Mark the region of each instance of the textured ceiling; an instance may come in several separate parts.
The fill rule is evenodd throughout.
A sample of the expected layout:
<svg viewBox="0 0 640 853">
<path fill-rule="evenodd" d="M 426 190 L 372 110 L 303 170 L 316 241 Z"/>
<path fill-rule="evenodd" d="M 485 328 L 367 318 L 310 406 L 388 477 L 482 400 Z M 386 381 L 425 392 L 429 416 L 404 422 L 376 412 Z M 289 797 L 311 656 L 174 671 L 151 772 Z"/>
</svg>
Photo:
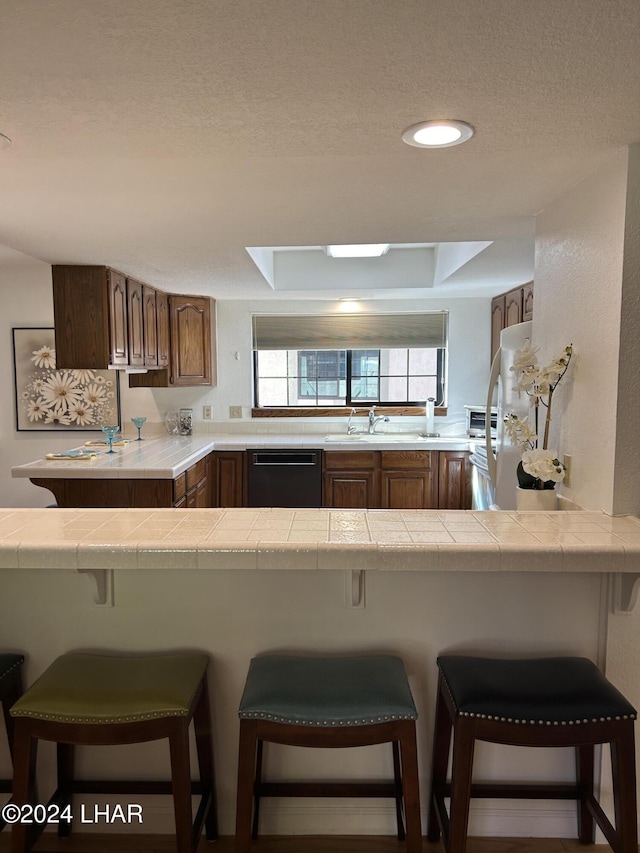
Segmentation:
<svg viewBox="0 0 640 853">
<path fill-rule="evenodd" d="M 210 293 L 220 298 L 277 298 L 243 247 L 314 245 L 344 242 L 422 242 L 494 240 L 494 245 L 437 290 L 464 294 L 470 282 L 498 291 L 531 273 L 533 216 L 623 146 L 640 141 L 640 2 L 634 0 L 196 0 L 0 0 L 0 130 L 14 140 L 10 151 L 0 152 L 0 244 L 49 262 L 106 263 L 168 289 Z M 476 136 L 464 146 L 429 151 L 410 148 L 400 141 L 401 130 L 418 121 L 442 117 L 462 118 L 476 127 Z"/>
</svg>

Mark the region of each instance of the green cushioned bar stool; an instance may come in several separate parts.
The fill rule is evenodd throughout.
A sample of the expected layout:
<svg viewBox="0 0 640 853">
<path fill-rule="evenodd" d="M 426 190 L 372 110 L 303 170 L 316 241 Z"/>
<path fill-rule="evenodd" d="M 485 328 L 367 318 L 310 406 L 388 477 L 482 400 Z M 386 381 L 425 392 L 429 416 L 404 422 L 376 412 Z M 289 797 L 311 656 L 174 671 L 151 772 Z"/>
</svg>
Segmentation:
<svg viewBox="0 0 640 853">
<path fill-rule="evenodd" d="M 10 755 L 13 756 L 13 721 L 10 715 L 10 708 L 22 693 L 22 664 L 25 658 L 21 655 L 8 653 L 2 653 L 0 657 L 0 700 L 2 707 Z M 0 793 L 12 793 L 12 779 L 0 779 Z M 5 823 L 4 818 L 0 817 L 0 830 L 4 829 Z"/>
<path fill-rule="evenodd" d="M 465 853 L 470 797 L 488 797 L 534 799 L 575 799 L 578 803 L 578 836 L 581 843 L 594 843 L 596 822 L 615 853 L 638 853 L 634 729 L 636 711 L 620 692 L 609 682 L 592 661 L 579 657 L 558 657 L 527 659 L 499 659 L 451 655 L 438 658 L 439 679 L 434 736 L 432 780 L 427 836 L 430 841 L 438 841 L 441 831 L 447 853 Z M 576 755 L 576 782 L 571 784 L 547 783 L 472 783 L 472 767 L 475 740 L 529 747 L 573 747 Z M 615 826 L 608 819 L 594 795 L 594 746 L 610 743 L 613 779 Z M 447 783 L 447 769 L 452 731 L 453 751 L 451 782 Z M 450 814 L 446 810 L 444 800 L 450 796 Z"/>
<path fill-rule="evenodd" d="M 217 838 L 217 825 L 211 727 L 207 681 L 208 656 L 200 653 L 128 656 L 70 653 L 58 658 L 12 707 L 15 731 L 14 766 L 14 801 L 19 804 L 33 801 L 35 788 L 35 763 L 37 740 L 57 742 L 58 786 L 50 801 L 65 809 L 74 794 L 161 794 L 173 796 L 178 853 L 191 853 L 197 846 L 203 823 L 208 840 Z M 135 781 L 75 780 L 73 772 L 74 746 L 79 745 L 117 745 L 169 739 L 172 781 Z M 24 853 L 35 839 L 37 831 L 27 837 L 25 824 L 16 823 L 12 830 L 12 853 Z M 188 729 L 192 719 L 194 725 L 200 782 L 191 781 Z M 200 803 L 194 822 L 192 816 L 191 795 L 200 795 Z M 59 834 L 65 836 L 71 832 L 71 822 L 61 821 L 58 827 Z"/>
<path fill-rule="evenodd" d="M 421 833 L 415 723 L 417 715 L 402 660 L 394 656 L 374 655 L 332 658 L 267 655 L 252 659 L 239 709 L 240 728 L 235 853 L 249 853 L 252 838 L 257 838 L 260 800 L 262 796 L 386 797 L 395 798 L 399 840 L 405 839 L 408 853 L 421 852 Z M 263 742 L 306 747 L 336 748 L 392 743 L 395 780 L 387 782 L 267 782 L 262 779 Z M 402 816 L 403 810 L 406 823 L 406 837 Z"/>
</svg>

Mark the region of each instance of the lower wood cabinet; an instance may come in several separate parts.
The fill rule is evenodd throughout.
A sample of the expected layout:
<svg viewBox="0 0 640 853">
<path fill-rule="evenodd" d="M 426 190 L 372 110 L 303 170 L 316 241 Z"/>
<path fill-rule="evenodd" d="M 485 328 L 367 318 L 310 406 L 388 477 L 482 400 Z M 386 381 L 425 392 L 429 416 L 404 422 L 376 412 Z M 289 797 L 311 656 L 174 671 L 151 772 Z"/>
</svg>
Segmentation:
<svg viewBox="0 0 640 853">
<path fill-rule="evenodd" d="M 469 452 L 463 451 L 439 451 L 438 493 L 438 509 L 471 509 L 471 465 Z"/>
<path fill-rule="evenodd" d="M 355 509 L 376 508 L 380 507 L 379 468 L 378 453 L 374 451 L 325 451 L 323 469 L 323 485 L 322 506 L 327 507 L 335 507 Z"/>
<path fill-rule="evenodd" d="M 471 509 L 471 498 L 469 453 L 465 451 L 423 451 L 417 450 L 395 451 L 325 451 L 323 477 L 323 507 L 359 509 Z"/>
<path fill-rule="evenodd" d="M 209 457 L 204 457 L 173 481 L 173 506 L 177 508 L 205 508 L 211 506 L 209 483 L 209 473 L 210 461 Z"/>
<path fill-rule="evenodd" d="M 244 451 L 215 451 L 210 455 L 211 463 L 211 506 L 218 507 L 243 507 L 246 502 L 244 498 L 245 492 L 244 484 L 245 480 L 245 461 L 246 455 Z"/>
</svg>

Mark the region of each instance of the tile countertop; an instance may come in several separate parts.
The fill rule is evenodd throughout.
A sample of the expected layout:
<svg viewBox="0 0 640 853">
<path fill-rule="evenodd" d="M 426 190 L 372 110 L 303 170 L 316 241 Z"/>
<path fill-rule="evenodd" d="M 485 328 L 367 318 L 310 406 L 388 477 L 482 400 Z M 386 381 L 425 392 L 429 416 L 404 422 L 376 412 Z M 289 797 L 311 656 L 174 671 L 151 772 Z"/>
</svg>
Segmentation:
<svg viewBox="0 0 640 853">
<path fill-rule="evenodd" d="M 125 446 L 115 447 L 113 454 L 108 454 L 105 447 L 91 447 L 96 453 L 95 460 L 38 460 L 12 468 L 13 478 L 58 478 L 81 479 L 88 478 L 173 479 L 213 450 L 244 450 L 248 448 L 309 448 L 331 450 L 470 450 L 470 441 L 464 437 L 422 438 L 417 435 L 384 434 L 373 436 L 319 435 L 247 434 L 221 434 L 209 436 L 173 437 L 146 439 L 140 442 L 131 439 Z"/>
<path fill-rule="evenodd" d="M 283 569 L 306 570 L 498 571 L 640 573 L 640 519 L 633 517 L 612 517 L 603 512 L 562 511 L 545 513 L 414 510 L 252 509 L 0 509 L 0 569 Z"/>
</svg>

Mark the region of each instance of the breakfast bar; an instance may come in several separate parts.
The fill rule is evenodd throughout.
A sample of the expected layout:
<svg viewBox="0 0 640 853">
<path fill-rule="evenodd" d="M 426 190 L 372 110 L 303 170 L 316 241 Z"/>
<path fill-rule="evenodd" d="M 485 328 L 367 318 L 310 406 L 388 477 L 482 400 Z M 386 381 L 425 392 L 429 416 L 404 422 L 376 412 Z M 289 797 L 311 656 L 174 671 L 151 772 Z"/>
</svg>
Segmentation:
<svg viewBox="0 0 640 853">
<path fill-rule="evenodd" d="M 254 509 L 5 509 L 0 514 L 0 646 L 26 652 L 25 677 L 30 683 L 60 654 L 70 650 L 152 651 L 197 648 L 211 655 L 211 687 L 221 832 L 230 835 L 234 826 L 238 720 L 237 708 L 249 659 L 263 652 L 345 653 L 373 651 L 398 654 L 404 659 L 419 713 L 419 760 L 423 808 L 426 802 L 436 681 L 435 657 L 444 650 L 499 655 L 580 654 L 607 666 L 607 625 L 614 612 L 632 608 L 640 564 L 640 520 L 631 517 L 615 518 L 600 512 L 559 512 L 553 513 Z M 264 803 L 264 834 L 325 832 L 328 818 L 337 832 L 393 833 L 394 810 L 373 800 L 365 803 L 320 801 L 274 808 Z M 534 802 L 515 810 L 511 804 L 488 807 L 481 802 L 472 808 L 471 833 L 485 834 L 573 835 L 576 811 L 571 803 L 551 809 Z M 525 760 L 506 749 L 500 753 L 500 773 L 517 778 L 572 776 L 572 758 L 537 750 Z M 302 758 L 295 751 L 270 770 L 273 776 L 304 775 L 305 761 L 313 761 L 314 774 L 336 775 L 332 757 L 320 750 Z M 360 750 L 339 771 L 348 777 L 375 778 L 387 756 Z M 134 775 L 140 760 L 159 778 L 165 773 L 163 752 L 142 744 L 126 767 Z M 145 831 L 172 832 L 171 803 L 163 809 L 154 804 L 147 809 Z M 43 755 L 43 789 L 51 787 L 54 762 Z M 478 772 L 496 773 L 478 749 Z M 102 760 L 80 757 L 81 773 Z"/>
</svg>

